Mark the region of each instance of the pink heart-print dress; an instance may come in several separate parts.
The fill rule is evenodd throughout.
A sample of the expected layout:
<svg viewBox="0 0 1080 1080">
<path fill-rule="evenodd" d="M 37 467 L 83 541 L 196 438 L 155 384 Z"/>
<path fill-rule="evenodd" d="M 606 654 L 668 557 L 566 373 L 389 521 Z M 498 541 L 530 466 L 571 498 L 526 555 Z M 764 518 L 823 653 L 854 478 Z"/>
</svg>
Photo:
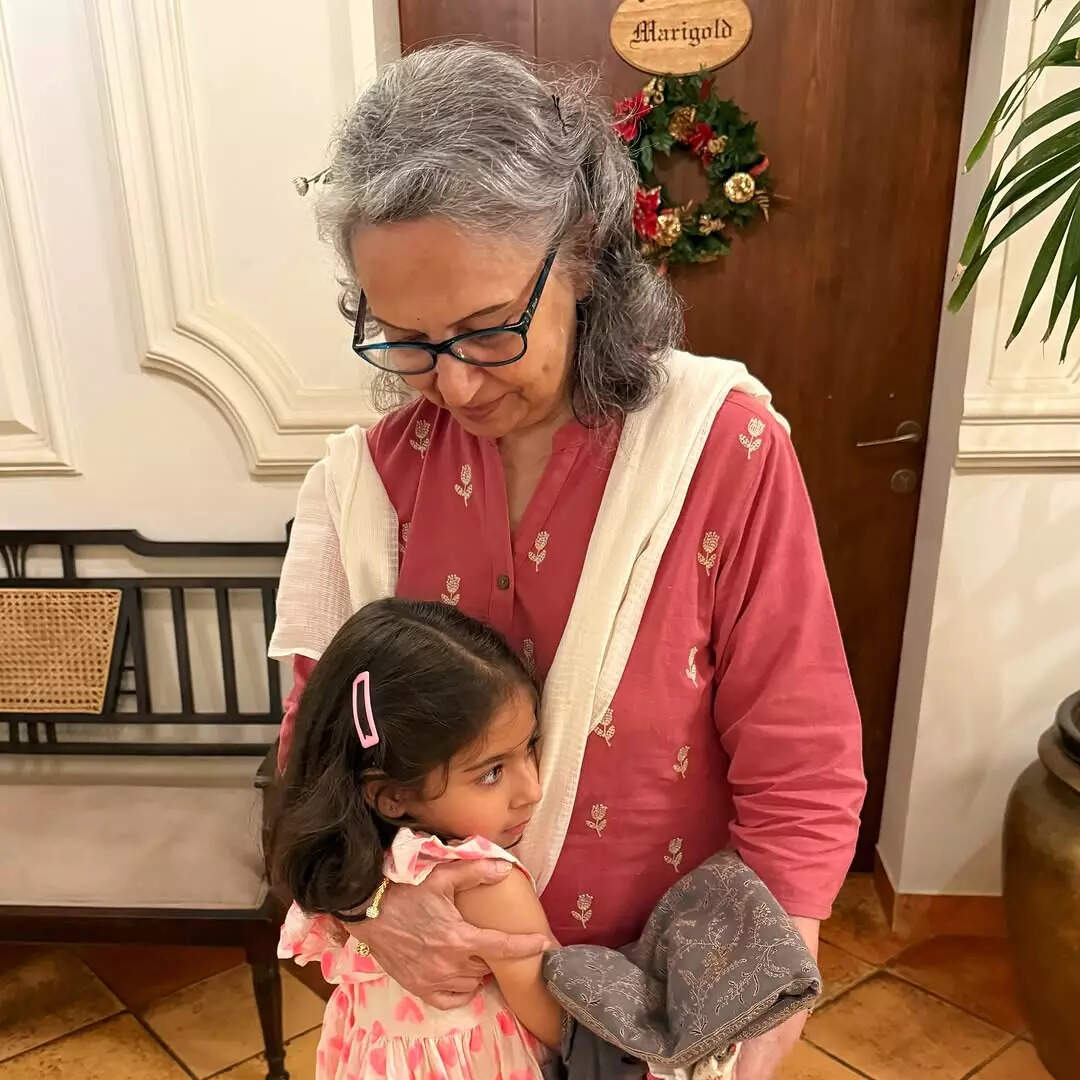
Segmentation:
<svg viewBox="0 0 1080 1080">
<path fill-rule="evenodd" d="M 537 1080 L 549 1052 L 515 1019 L 493 978 L 489 978 L 469 1003 L 446 1012 L 434 1009 L 408 993 L 379 967 L 373 958 L 357 956 L 335 921 L 325 916 L 309 916 L 294 904 L 287 914 L 280 936 L 278 956 L 302 964 L 319 962 L 324 979 L 337 987 L 327 1005 L 317 1052 L 316 1080 L 366 1080 L 385 1077 L 397 1080 Z M 431 836 L 402 827 L 387 854 L 383 871 L 394 883 L 419 884 L 440 864 L 463 859 L 503 858 L 521 867 L 514 856 L 481 837 L 451 845 Z"/>
</svg>

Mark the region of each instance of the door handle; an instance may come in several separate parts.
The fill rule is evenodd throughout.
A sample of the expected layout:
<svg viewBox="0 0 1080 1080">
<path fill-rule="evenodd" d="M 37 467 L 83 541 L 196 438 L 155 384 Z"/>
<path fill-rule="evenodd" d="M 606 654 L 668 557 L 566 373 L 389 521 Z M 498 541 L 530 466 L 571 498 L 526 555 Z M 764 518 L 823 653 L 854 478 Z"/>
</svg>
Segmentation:
<svg viewBox="0 0 1080 1080">
<path fill-rule="evenodd" d="M 864 448 L 900 444 L 912 444 L 921 442 L 923 433 L 921 425 L 915 421 L 903 421 L 898 425 L 895 436 L 877 440 L 861 441 L 856 443 L 856 448 Z"/>
</svg>

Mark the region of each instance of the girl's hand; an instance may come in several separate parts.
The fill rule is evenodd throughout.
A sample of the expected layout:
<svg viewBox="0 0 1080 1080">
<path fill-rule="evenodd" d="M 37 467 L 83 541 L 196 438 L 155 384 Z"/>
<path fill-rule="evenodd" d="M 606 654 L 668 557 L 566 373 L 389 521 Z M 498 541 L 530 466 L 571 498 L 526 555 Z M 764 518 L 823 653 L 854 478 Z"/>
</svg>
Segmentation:
<svg viewBox="0 0 1080 1080">
<path fill-rule="evenodd" d="M 469 1002 L 490 970 L 480 955 L 496 960 L 524 959 L 542 954 L 550 944 L 543 934 L 510 934 L 476 927 L 464 921 L 456 907 L 456 893 L 503 880 L 513 867 L 506 861 L 484 860 L 440 866 L 419 886 L 391 886 L 383 897 L 378 918 L 344 925 L 350 934 L 367 944 L 381 967 L 409 992 L 434 1007 L 445 1010 Z"/>
</svg>

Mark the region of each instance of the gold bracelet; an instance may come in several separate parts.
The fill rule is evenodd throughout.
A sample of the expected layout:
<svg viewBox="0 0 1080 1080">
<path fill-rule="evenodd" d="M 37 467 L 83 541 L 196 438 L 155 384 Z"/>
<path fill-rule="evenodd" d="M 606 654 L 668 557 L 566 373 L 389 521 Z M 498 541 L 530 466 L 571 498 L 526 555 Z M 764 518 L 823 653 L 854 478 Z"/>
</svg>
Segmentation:
<svg viewBox="0 0 1080 1080">
<path fill-rule="evenodd" d="M 380 905 L 386 891 L 390 884 L 390 879 L 385 876 L 374 894 L 369 905 L 366 910 L 365 915 L 368 919 L 375 919 L 379 917 L 380 913 Z"/>
</svg>

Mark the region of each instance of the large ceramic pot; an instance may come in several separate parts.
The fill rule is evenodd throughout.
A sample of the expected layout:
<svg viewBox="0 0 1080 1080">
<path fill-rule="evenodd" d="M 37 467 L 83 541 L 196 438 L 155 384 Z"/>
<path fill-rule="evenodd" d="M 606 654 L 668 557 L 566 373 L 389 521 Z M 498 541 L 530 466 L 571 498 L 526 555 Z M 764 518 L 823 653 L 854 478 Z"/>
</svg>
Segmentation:
<svg viewBox="0 0 1080 1080">
<path fill-rule="evenodd" d="M 1017 780 L 1007 806 L 1004 836 L 1004 896 L 1008 929 L 1016 963 L 1019 988 L 1038 1053 L 1055 1080 L 1075 1080 L 1080 1074 L 1080 1025 L 1077 1021 L 1077 1003 L 1080 999 L 1080 692 L 1063 702 L 1054 725 L 1039 739 L 1039 758 Z"/>
</svg>

